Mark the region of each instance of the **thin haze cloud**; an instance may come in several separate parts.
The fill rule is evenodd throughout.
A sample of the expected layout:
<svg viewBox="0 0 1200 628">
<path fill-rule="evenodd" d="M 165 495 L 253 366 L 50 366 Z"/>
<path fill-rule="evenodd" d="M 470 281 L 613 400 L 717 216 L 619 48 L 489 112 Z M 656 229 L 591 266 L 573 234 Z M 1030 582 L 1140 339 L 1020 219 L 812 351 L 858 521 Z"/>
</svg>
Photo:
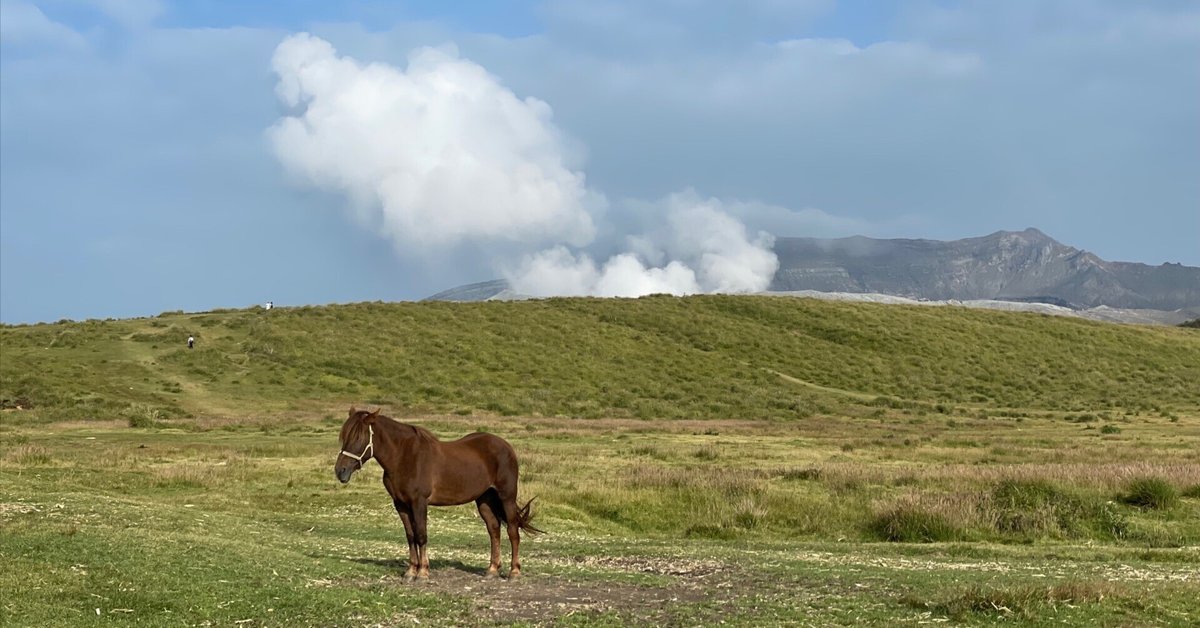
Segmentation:
<svg viewBox="0 0 1200 628">
<path fill-rule="evenodd" d="M 518 260 L 499 258 L 492 264 L 520 292 L 538 296 L 570 295 L 635 296 L 653 293 L 746 292 L 765 290 L 778 266 L 769 235 L 750 236 L 742 223 L 725 211 L 719 199 L 704 200 L 689 191 L 643 206 L 661 226 L 645 234 L 630 234 L 628 250 L 599 263 L 580 248 L 592 244 L 606 204 L 603 195 L 586 187 L 584 173 L 569 168 L 561 133 L 553 123 L 550 105 L 535 98 L 519 98 L 486 69 L 445 49 L 422 48 L 412 52 L 405 70 L 382 63 L 365 64 L 338 54 L 330 43 L 306 33 L 288 37 L 278 46 L 273 61 L 279 99 L 294 111 L 267 131 L 279 160 L 304 183 L 345 194 L 358 217 L 390 239 L 398 250 L 418 253 L 461 243 L 516 242 L 526 246 Z"/>
</svg>

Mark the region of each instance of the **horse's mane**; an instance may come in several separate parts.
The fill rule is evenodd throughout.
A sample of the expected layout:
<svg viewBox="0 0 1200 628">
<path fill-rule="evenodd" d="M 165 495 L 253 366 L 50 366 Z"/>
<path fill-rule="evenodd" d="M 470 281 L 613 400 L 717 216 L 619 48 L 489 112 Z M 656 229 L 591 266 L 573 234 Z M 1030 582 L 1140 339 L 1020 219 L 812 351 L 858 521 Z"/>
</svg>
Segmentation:
<svg viewBox="0 0 1200 628">
<path fill-rule="evenodd" d="M 432 443 L 439 442 L 439 440 L 432 432 L 425 428 L 420 426 L 400 422 L 385 416 L 381 415 L 377 418 L 384 419 L 401 428 L 408 428 L 412 430 L 417 438 L 422 441 Z"/>
<path fill-rule="evenodd" d="M 359 410 L 341 427 L 340 438 L 342 443 L 348 442 L 348 438 L 357 436 L 366 429 L 364 425 L 366 417 L 371 416 L 371 411 Z M 378 415 L 376 418 L 377 424 L 388 424 L 401 429 L 408 428 L 413 430 L 415 436 L 422 441 L 433 443 L 439 441 L 435 435 L 424 427 L 403 423 L 384 415 Z"/>
</svg>

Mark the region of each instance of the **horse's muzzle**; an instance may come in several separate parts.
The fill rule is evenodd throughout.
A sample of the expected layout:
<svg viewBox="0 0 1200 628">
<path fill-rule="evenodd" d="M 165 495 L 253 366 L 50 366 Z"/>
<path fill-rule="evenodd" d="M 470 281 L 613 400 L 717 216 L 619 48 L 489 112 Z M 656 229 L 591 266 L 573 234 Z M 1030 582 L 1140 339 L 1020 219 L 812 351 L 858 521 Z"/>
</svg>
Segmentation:
<svg viewBox="0 0 1200 628">
<path fill-rule="evenodd" d="M 349 467 L 335 470 L 335 474 L 339 481 L 344 484 L 349 482 L 353 473 L 354 469 Z"/>
</svg>

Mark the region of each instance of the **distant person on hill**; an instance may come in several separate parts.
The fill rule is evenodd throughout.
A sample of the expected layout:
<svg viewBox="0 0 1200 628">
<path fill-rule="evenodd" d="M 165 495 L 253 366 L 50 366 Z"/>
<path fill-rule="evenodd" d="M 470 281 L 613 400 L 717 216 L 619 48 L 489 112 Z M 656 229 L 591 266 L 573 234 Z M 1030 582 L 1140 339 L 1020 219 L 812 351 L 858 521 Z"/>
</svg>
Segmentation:
<svg viewBox="0 0 1200 628">
<path fill-rule="evenodd" d="M 195 340 L 193 336 L 189 335 L 187 342 L 188 348 L 191 349 L 194 347 L 194 342 Z"/>
<path fill-rule="evenodd" d="M 273 307 L 273 302 L 269 301 L 268 301 L 265 306 L 266 311 L 267 310 L 271 310 Z"/>
</svg>

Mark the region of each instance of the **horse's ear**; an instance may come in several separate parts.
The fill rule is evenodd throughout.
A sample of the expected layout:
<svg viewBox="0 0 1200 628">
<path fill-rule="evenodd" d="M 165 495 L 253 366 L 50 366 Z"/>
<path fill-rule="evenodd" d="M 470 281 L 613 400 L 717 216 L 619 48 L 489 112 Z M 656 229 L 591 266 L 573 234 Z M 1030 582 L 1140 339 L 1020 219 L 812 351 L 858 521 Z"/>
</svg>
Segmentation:
<svg viewBox="0 0 1200 628">
<path fill-rule="evenodd" d="M 377 408 L 374 412 L 370 412 L 368 416 L 368 418 L 374 419 L 375 418 L 379 415 L 381 408 Z"/>
<path fill-rule="evenodd" d="M 356 408 L 352 405 L 349 410 L 349 416 L 353 417 L 356 413 L 357 412 Z"/>
</svg>

